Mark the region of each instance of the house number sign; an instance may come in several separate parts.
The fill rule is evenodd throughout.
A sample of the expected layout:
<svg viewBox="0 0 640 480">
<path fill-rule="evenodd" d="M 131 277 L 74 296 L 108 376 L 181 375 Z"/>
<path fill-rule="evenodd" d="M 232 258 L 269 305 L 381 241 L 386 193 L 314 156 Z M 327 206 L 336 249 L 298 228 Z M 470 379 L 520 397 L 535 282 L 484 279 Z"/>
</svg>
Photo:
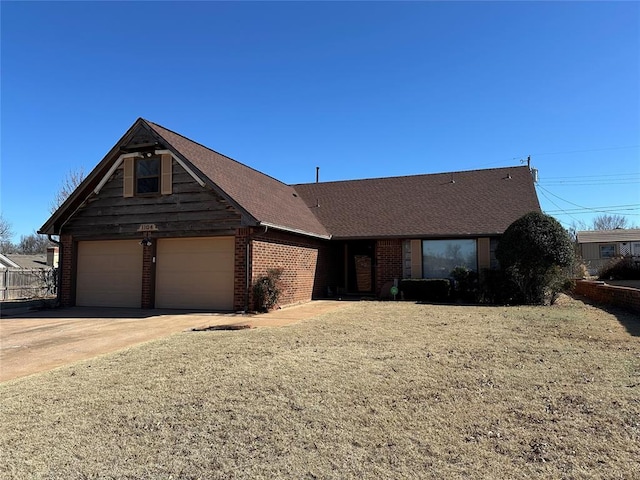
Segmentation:
<svg viewBox="0 0 640 480">
<path fill-rule="evenodd" d="M 140 224 L 137 230 L 139 232 L 145 232 L 158 231 L 158 229 L 156 225 L 154 224 Z"/>
</svg>

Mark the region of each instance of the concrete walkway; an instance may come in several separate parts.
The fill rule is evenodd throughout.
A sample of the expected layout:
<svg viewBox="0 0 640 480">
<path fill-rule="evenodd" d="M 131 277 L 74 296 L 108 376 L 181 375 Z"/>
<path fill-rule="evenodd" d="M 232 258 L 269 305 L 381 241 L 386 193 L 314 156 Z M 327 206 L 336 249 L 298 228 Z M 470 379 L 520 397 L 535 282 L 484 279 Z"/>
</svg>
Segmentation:
<svg viewBox="0 0 640 480">
<path fill-rule="evenodd" d="M 38 311 L 0 319 L 0 382 L 22 377 L 118 350 L 183 331 L 225 325 L 247 325 L 251 327 L 281 327 L 302 321 L 347 306 L 347 302 L 319 300 L 274 311 L 267 314 L 222 314 L 165 310 L 151 310 L 77 307 L 68 309 Z"/>
</svg>

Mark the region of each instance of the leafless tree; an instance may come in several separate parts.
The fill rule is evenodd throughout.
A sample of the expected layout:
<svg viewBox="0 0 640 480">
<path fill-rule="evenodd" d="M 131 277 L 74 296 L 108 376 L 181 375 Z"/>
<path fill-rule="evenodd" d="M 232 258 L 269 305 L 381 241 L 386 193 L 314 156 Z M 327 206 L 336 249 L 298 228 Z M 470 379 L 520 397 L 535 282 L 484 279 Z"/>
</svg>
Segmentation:
<svg viewBox="0 0 640 480">
<path fill-rule="evenodd" d="M 63 179 L 61 184 L 52 201 L 50 207 L 50 213 L 54 213 L 80 184 L 84 179 L 86 175 L 83 167 L 78 167 L 80 168 L 70 170 Z"/>
<path fill-rule="evenodd" d="M 592 226 L 593 230 L 609 230 L 630 228 L 629 223 L 627 218 L 621 215 L 614 215 L 603 214 L 594 218 Z"/>
<path fill-rule="evenodd" d="M 16 247 L 16 253 L 31 255 L 46 253 L 47 248 L 50 244 L 47 236 L 39 234 L 35 232 L 29 235 L 22 235 L 19 242 Z"/>
<path fill-rule="evenodd" d="M 13 231 L 11 223 L 7 220 L 0 214 L 0 252 L 6 253 L 6 252 L 10 251 L 13 247 L 11 240 L 13 236 Z"/>
<path fill-rule="evenodd" d="M 0 241 L 4 242 L 6 241 L 10 241 L 13 235 L 13 230 L 10 222 L 7 220 L 0 214 Z"/>
</svg>

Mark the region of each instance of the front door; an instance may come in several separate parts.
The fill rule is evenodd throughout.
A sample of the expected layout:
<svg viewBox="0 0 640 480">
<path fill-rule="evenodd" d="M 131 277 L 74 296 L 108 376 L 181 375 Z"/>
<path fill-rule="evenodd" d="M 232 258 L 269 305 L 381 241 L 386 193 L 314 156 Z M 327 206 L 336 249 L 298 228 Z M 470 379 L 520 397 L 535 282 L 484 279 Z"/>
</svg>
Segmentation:
<svg viewBox="0 0 640 480">
<path fill-rule="evenodd" d="M 354 241 L 346 243 L 346 276 L 348 292 L 361 294 L 364 293 L 372 293 L 374 290 L 374 275 L 375 241 Z"/>
</svg>

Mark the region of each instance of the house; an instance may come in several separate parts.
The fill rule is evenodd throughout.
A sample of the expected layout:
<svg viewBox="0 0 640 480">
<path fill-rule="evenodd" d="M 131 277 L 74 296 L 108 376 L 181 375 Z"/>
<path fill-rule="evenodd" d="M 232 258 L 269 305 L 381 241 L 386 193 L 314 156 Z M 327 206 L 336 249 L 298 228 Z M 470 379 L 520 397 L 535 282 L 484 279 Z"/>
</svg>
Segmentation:
<svg viewBox="0 0 640 480">
<path fill-rule="evenodd" d="M 441 174 L 292 185 L 286 184 L 152 122 L 139 118 L 38 232 L 60 237 L 61 267 L 60 298 L 62 305 L 179 308 L 218 310 L 245 310 L 252 305 L 252 283 L 271 268 L 282 268 L 283 305 L 307 301 L 335 292 L 377 295 L 395 279 L 449 276 L 450 268 L 461 263 L 478 272 L 495 264 L 494 250 L 499 237 L 514 220 L 531 211 L 540 211 L 530 170 L 523 166 Z"/>
<path fill-rule="evenodd" d="M 594 275 L 608 262 L 615 257 L 632 255 L 630 256 L 640 257 L 640 229 L 615 229 L 613 230 L 589 231 L 578 231 L 576 235 L 578 247 L 578 252 L 585 263 L 590 274 Z"/>
<path fill-rule="evenodd" d="M 58 247 L 47 247 L 47 254 L 36 254 L 32 255 L 8 253 L 0 254 L 0 269 L 48 269 L 57 267 L 58 263 Z"/>
<path fill-rule="evenodd" d="M 46 254 L 29 255 L 25 254 L 0 254 L 0 301 L 51 296 L 55 291 L 55 280 L 58 251 L 58 247 L 48 247 Z"/>
</svg>

